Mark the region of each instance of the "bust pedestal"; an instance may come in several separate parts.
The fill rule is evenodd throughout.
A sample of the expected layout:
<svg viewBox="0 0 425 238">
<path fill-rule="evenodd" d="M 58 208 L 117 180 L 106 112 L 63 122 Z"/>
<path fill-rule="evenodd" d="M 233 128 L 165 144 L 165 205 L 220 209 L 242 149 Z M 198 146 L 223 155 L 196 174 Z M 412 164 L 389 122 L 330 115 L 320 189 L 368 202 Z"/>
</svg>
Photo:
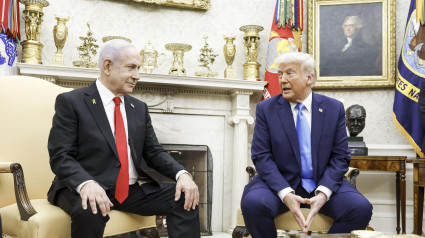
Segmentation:
<svg viewBox="0 0 425 238">
<path fill-rule="evenodd" d="M 365 142 L 363 141 L 363 137 L 350 137 L 352 136 L 348 137 L 348 146 L 352 155 L 367 156 L 368 154 L 368 149 L 366 146 Z"/>
</svg>

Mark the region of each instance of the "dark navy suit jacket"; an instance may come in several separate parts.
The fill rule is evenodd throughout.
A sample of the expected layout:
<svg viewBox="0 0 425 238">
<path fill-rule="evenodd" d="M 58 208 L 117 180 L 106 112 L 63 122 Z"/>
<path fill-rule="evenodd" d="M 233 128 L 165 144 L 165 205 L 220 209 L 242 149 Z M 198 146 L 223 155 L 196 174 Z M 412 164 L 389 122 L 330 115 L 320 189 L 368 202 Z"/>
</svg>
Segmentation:
<svg viewBox="0 0 425 238">
<path fill-rule="evenodd" d="M 95 83 L 89 86 L 58 95 L 56 100 L 54 116 L 48 142 L 48 148 L 50 156 L 50 163 L 52 170 L 56 176 L 48 193 L 48 200 L 55 205 L 55 197 L 61 189 L 69 188 L 72 192 L 81 183 L 88 180 L 96 180 L 110 195 L 114 193 L 115 185 L 121 167 L 114 138 L 106 115 L 105 110 Z M 150 177 L 156 182 L 165 176 L 174 181 L 177 172 L 184 169 L 182 165 L 176 162 L 160 145 L 154 132 L 146 103 L 126 94 L 124 98 L 128 129 L 128 138 L 133 162 L 139 176 Z M 161 183 L 157 183 L 158 186 L 144 186 L 146 195 L 160 189 Z"/>
<path fill-rule="evenodd" d="M 284 99 L 282 95 L 278 95 L 257 104 L 256 113 L 256 121 L 252 143 L 252 159 L 258 173 L 258 175 L 245 187 L 244 194 L 252 189 L 260 187 L 267 187 L 276 193 L 285 188 L 290 187 L 295 190 L 301 180 L 301 160 L 297 134 L 290 103 Z M 348 147 L 347 136 L 345 124 L 345 112 L 342 102 L 313 92 L 312 97 L 312 112 L 311 131 L 312 159 L 314 174 L 314 179 L 317 186 L 322 185 L 330 189 L 334 192 L 343 190 L 344 187 L 351 186 L 349 182 L 342 178 L 347 171 L 350 161 L 350 153 Z"/>
</svg>

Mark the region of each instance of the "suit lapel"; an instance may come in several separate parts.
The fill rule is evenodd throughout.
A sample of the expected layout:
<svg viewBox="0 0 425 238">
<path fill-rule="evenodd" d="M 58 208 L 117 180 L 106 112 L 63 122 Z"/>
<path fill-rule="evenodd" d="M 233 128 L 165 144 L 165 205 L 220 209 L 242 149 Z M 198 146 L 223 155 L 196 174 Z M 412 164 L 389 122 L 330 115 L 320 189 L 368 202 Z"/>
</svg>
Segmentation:
<svg viewBox="0 0 425 238">
<path fill-rule="evenodd" d="M 128 138 L 131 144 L 132 141 L 133 135 L 134 132 L 135 134 L 136 124 L 136 120 L 135 116 L 136 116 L 134 104 L 132 102 L 131 98 L 127 95 L 124 96 L 125 107 L 127 119 L 128 135 L 129 133 Z"/>
<path fill-rule="evenodd" d="M 311 126 L 311 144 L 312 160 L 315 179 L 316 179 L 317 173 L 317 168 L 319 145 L 320 140 L 322 132 L 323 124 L 326 111 L 326 107 L 322 104 L 322 100 L 319 98 L 317 94 L 313 93 L 312 98 L 312 110 L 311 115 L 312 113 Z"/>
<path fill-rule="evenodd" d="M 112 150 L 115 154 L 117 159 L 119 159 L 116 147 L 115 140 L 112 133 L 109 122 L 107 118 L 105 110 L 101 99 L 95 83 L 92 83 L 87 89 L 85 101 L 87 105 L 102 134 L 103 134 Z"/>
<path fill-rule="evenodd" d="M 278 101 L 278 114 L 285 131 L 286 134 L 296 157 L 298 164 L 301 169 L 301 164 L 300 151 L 299 147 L 298 138 L 295 125 L 291 108 L 289 102 L 285 100 L 282 96 Z"/>
</svg>

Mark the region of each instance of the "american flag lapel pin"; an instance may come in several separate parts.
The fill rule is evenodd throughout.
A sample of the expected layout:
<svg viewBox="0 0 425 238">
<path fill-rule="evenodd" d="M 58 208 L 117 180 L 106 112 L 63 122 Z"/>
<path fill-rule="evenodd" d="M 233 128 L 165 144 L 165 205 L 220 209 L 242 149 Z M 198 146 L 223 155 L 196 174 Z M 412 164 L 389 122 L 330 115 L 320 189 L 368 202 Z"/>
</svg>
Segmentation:
<svg viewBox="0 0 425 238">
<path fill-rule="evenodd" d="M 322 114 L 323 110 L 322 108 L 321 108 L 319 108 L 319 112 L 321 112 Z"/>
<path fill-rule="evenodd" d="M 95 104 L 96 104 L 96 100 L 94 99 L 92 99 L 92 103 Z"/>
</svg>

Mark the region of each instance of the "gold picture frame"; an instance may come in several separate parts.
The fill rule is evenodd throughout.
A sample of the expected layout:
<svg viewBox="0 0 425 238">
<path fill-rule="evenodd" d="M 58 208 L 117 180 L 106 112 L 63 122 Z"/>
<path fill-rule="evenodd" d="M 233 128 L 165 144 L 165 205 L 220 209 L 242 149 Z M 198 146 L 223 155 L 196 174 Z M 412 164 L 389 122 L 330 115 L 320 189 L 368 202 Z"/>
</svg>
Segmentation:
<svg viewBox="0 0 425 238">
<path fill-rule="evenodd" d="M 316 60 L 316 74 L 317 80 L 314 88 L 322 89 L 345 88 L 371 88 L 394 87 L 395 81 L 395 0 L 309 0 L 308 9 L 308 51 Z M 347 40 L 347 36 L 351 36 L 351 40 Z"/>
<path fill-rule="evenodd" d="M 202 10 L 208 11 L 207 10 L 211 9 L 211 0 L 133 0 L 131 1 L 146 3 L 151 3 L 159 5 L 163 5 L 173 7 L 184 8 Z"/>
</svg>

